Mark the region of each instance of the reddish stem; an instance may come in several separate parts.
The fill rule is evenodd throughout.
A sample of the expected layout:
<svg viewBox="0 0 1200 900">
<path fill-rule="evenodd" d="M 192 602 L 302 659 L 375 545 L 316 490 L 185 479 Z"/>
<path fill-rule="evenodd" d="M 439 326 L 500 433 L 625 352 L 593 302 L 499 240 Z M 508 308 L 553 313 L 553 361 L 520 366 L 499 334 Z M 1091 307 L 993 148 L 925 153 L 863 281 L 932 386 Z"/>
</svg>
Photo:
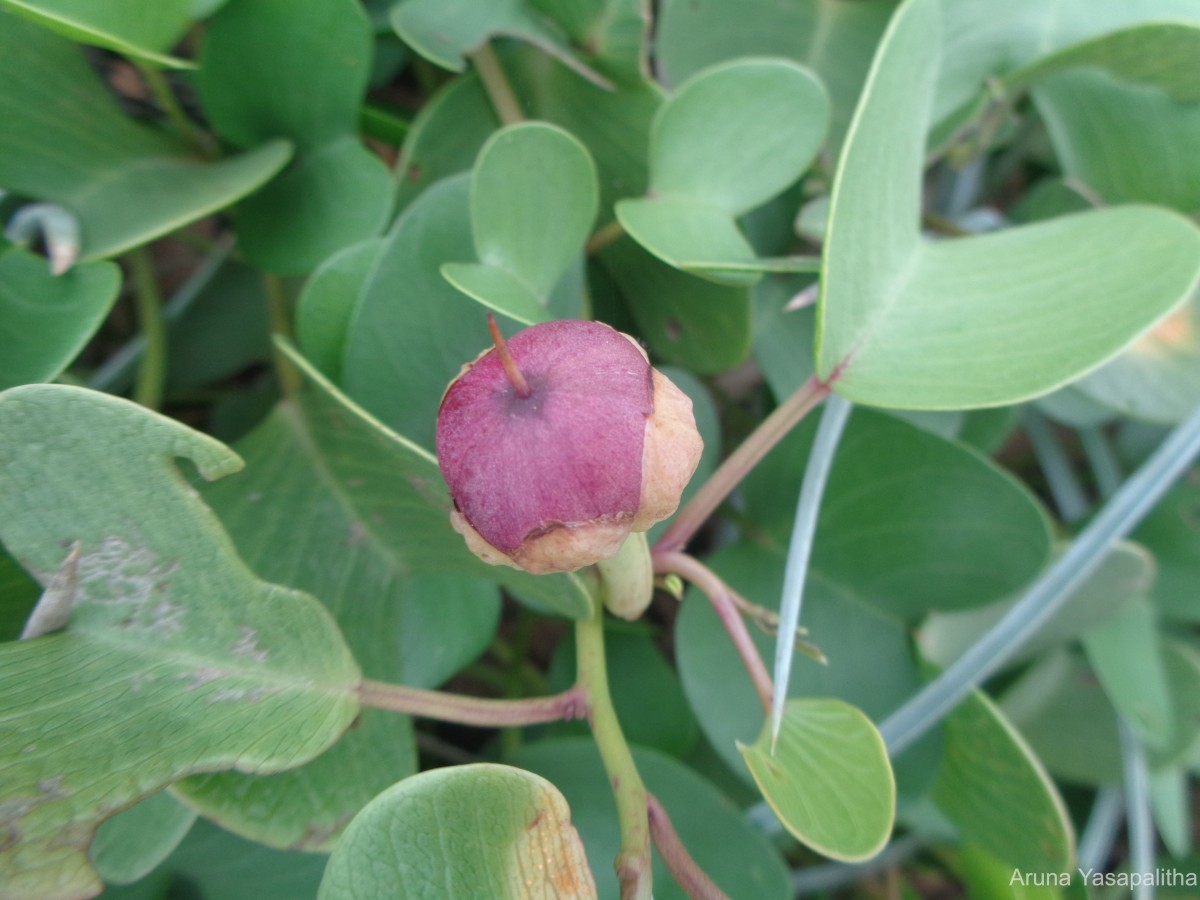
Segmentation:
<svg viewBox="0 0 1200 900">
<path fill-rule="evenodd" d="M 723 580 L 695 558 L 681 552 L 657 551 L 652 556 L 656 574 L 673 573 L 692 583 L 706 595 L 730 637 L 750 677 L 765 711 L 770 712 L 774 688 L 771 678 L 745 625 L 733 596 L 733 592 Z"/>
<path fill-rule="evenodd" d="M 530 397 L 531 391 L 527 381 L 516 364 L 510 352 L 493 314 L 489 311 L 487 315 L 489 330 L 504 370 L 518 397 L 523 399 Z"/>
<path fill-rule="evenodd" d="M 695 900 L 729 900 L 727 896 L 697 864 L 679 838 L 664 808 L 654 795 L 647 793 L 647 809 L 651 836 L 656 848 L 675 881 L 687 895 Z"/>
<path fill-rule="evenodd" d="M 358 688 L 359 701 L 365 706 L 463 724 L 487 727 L 519 726 L 587 717 L 590 707 L 587 691 L 579 685 L 558 695 L 520 700 L 494 700 L 421 689 L 363 679 Z"/>
</svg>

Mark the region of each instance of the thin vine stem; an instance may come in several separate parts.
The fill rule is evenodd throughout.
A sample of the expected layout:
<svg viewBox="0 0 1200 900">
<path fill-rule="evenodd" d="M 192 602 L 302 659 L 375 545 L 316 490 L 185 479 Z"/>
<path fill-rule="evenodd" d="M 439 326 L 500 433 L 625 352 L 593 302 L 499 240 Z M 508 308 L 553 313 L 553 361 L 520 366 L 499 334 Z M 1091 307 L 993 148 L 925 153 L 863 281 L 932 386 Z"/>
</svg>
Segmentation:
<svg viewBox="0 0 1200 900">
<path fill-rule="evenodd" d="M 1071 462 L 1045 418 L 1029 407 L 1022 411 L 1022 424 L 1030 445 L 1046 479 L 1047 485 L 1062 519 L 1068 523 L 1076 522 L 1086 515 L 1090 504 Z"/>
<path fill-rule="evenodd" d="M 363 679 L 358 690 L 359 701 L 365 706 L 421 717 L 482 727 L 502 727 L 528 725 L 581 718 L 587 715 L 588 697 L 586 690 L 578 686 L 562 693 L 545 697 L 516 700 L 496 700 L 422 689 Z"/>
<path fill-rule="evenodd" d="M 167 355 L 167 333 L 163 307 L 152 259 L 146 249 L 142 247 L 130 251 L 127 258 L 132 277 L 133 291 L 140 331 L 145 340 L 145 348 L 138 369 L 132 398 L 147 409 L 157 410 L 161 408 L 165 390 Z"/>
<path fill-rule="evenodd" d="M 478 72 L 485 90 L 499 118 L 504 125 L 511 125 L 524 121 L 525 117 L 504 71 L 490 44 L 485 43 L 469 57 L 475 66 Z"/>
<path fill-rule="evenodd" d="M 1006 615 L 938 676 L 883 722 L 880 730 L 892 756 L 898 755 L 936 724 L 985 679 L 1000 669 L 1044 624 L 1069 599 L 1073 591 L 1096 570 L 1116 542 L 1128 534 L 1154 506 L 1200 452 L 1200 406 L 1164 440 L 1157 450 L 1120 488 L 1072 542 L 1064 554 L 1041 575 Z"/>
<path fill-rule="evenodd" d="M 658 539 L 653 550 L 670 552 L 682 550 L 695 533 L 757 463 L 815 407 L 830 394 L 830 387 L 814 375 L 769 415 L 718 468 L 699 490 L 681 509 Z"/>
<path fill-rule="evenodd" d="M 647 794 L 648 817 L 651 836 L 660 856 L 676 882 L 692 900 L 729 900 L 727 896 L 693 859 L 678 836 L 665 809 L 653 794 Z"/>
<path fill-rule="evenodd" d="M 1149 770 L 1145 752 L 1137 736 L 1122 717 L 1118 722 L 1129 844 L 1130 868 L 1132 872 L 1143 876 L 1133 891 L 1134 900 L 1151 900 L 1155 895 L 1154 885 L 1146 882 L 1145 877 L 1153 873 L 1156 866 L 1156 836 L 1151 812 L 1149 794 Z"/>
<path fill-rule="evenodd" d="M 621 848 L 615 863 L 623 900 L 650 900 L 652 893 L 652 869 L 647 794 L 616 715 L 608 684 L 603 627 L 603 604 L 597 603 L 594 615 L 576 623 L 578 685 L 586 690 L 589 706 L 588 716 L 592 731 L 614 794 L 619 822 Z"/>
<path fill-rule="evenodd" d="M 730 638 L 747 672 L 766 713 L 770 713 L 774 691 L 773 683 L 743 619 L 733 592 L 720 577 L 695 558 L 681 552 L 659 551 L 652 554 L 656 574 L 676 574 L 693 584 L 706 595 Z"/>
<path fill-rule="evenodd" d="M 1080 836 L 1077 853 L 1077 865 L 1085 871 L 1099 869 L 1104 865 L 1112 850 L 1123 818 L 1124 804 L 1121 793 L 1117 788 L 1105 786 L 1098 790 L 1086 823 Z"/>
<path fill-rule="evenodd" d="M 197 269 L 177 290 L 164 307 L 164 318 L 168 326 L 179 319 L 211 283 L 231 256 L 234 248 L 234 241 L 231 235 L 224 235 L 217 243 Z M 139 362 L 146 351 L 147 342 L 145 336 L 139 333 L 128 341 L 88 378 L 87 386 L 97 390 L 111 393 L 122 391 L 132 380 Z"/>
<path fill-rule="evenodd" d="M 283 283 L 279 276 L 269 273 L 263 273 L 263 284 L 271 330 L 272 334 L 283 338 L 290 342 L 294 340 L 292 327 L 287 307 L 287 302 Z M 281 390 L 285 397 L 292 397 L 299 392 L 301 385 L 301 376 L 293 363 L 276 346 L 274 350 L 275 371 Z"/>
<path fill-rule="evenodd" d="M 843 431 L 853 408 L 850 402 L 833 394 L 824 408 L 803 478 L 786 563 L 774 664 L 774 682 L 777 687 L 770 710 L 773 747 L 781 726 L 795 650 L 794 636 L 798 627 L 805 585 L 822 497 Z"/>
<path fill-rule="evenodd" d="M 181 138 L 186 141 L 205 156 L 211 156 L 211 148 L 206 142 L 202 133 L 187 115 L 160 69 L 149 63 L 143 63 L 135 60 L 135 64 L 141 73 L 148 88 L 163 111 L 171 125 Z"/>
</svg>

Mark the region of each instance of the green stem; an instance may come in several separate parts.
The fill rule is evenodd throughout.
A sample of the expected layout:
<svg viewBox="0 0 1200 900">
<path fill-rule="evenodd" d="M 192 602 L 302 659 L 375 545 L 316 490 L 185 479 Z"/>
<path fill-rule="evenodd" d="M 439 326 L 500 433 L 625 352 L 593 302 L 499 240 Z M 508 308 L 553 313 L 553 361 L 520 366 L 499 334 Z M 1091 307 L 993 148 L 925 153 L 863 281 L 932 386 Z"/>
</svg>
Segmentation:
<svg viewBox="0 0 1200 900">
<path fill-rule="evenodd" d="M 831 392 L 828 384 L 817 379 L 814 375 L 765 419 L 719 467 L 687 504 L 682 508 L 656 542 L 653 551 L 678 551 L 683 549 L 691 538 L 734 488 L 781 439 Z"/>
<path fill-rule="evenodd" d="M 508 80 L 491 46 L 485 43 L 470 57 L 476 68 L 491 102 L 503 125 L 511 125 L 524 121 L 525 117 Z"/>
<path fill-rule="evenodd" d="M 272 335 L 273 333 L 290 341 L 294 339 L 282 280 L 276 275 L 264 272 L 263 283 Z M 285 397 L 292 397 L 300 390 L 301 378 L 293 363 L 276 348 L 274 354 L 276 374 L 281 390 Z"/>
<path fill-rule="evenodd" d="M 647 795 L 615 712 L 608 685 L 603 628 L 603 605 L 597 602 L 594 616 L 576 623 L 578 686 L 586 689 L 589 702 L 589 722 L 615 797 L 620 831 L 621 849 L 614 863 L 621 886 L 621 900 L 648 900 L 652 895 L 652 876 Z"/>
<path fill-rule="evenodd" d="M 162 304 L 152 260 L 145 248 L 138 248 L 129 252 L 127 257 L 132 277 L 134 295 L 140 331 L 145 340 L 145 348 L 138 368 L 133 395 L 134 401 L 152 410 L 160 410 L 165 390 L 167 350 L 167 333 Z"/>
<path fill-rule="evenodd" d="M 152 65 L 135 61 L 147 86 L 176 132 L 186 141 L 207 157 L 211 155 L 211 149 L 200 131 L 186 114 L 161 71 Z"/>
<path fill-rule="evenodd" d="M 615 219 L 592 234 L 585 244 L 585 253 L 590 256 L 595 254 L 622 237 L 625 233 L 624 229 L 619 220 Z"/>
<path fill-rule="evenodd" d="M 359 699 L 364 706 L 457 723 L 485 727 L 499 727 L 535 724 L 579 718 L 586 714 L 589 694 L 581 687 L 577 686 L 565 692 L 547 697 L 516 700 L 494 700 L 421 689 L 363 679 L 358 689 Z"/>
</svg>

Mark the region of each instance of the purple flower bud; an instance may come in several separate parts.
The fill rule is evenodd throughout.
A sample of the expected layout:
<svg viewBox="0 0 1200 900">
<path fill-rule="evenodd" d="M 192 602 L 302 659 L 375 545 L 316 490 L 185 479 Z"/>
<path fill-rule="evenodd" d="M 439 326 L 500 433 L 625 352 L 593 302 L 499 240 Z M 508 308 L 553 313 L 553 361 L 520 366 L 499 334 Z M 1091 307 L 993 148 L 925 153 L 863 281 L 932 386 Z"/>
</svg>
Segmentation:
<svg viewBox="0 0 1200 900">
<path fill-rule="evenodd" d="M 571 571 L 614 556 L 631 531 L 644 531 L 676 510 L 683 489 L 696 468 L 702 448 L 689 398 L 650 365 L 635 340 L 595 321 L 561 320 L 526 328 L 505 344 L 496 330 L 497 345 L 463 368 L 442 399 L 437 428 L 437 458 L 455 504 L 450 520 L 475 554 L 490 564 L 511 566 L 537 574 Z"/>
</svg>

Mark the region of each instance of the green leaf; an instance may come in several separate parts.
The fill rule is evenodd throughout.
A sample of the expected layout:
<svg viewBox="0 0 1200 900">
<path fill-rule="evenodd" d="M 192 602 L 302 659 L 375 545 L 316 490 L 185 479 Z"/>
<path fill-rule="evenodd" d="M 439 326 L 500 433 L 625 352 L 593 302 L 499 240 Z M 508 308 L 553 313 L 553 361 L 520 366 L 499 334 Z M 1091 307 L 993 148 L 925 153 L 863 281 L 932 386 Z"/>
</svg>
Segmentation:
<svg viewBox="0 0 1200 900">
<path fill-rule="evenodd" d="M 373 238 L 344 248 L 327 259 L 306 281 L 297 302 L 296 313 L 296 332 L 300 347 L 313 366 L 335 383 L 341 380 L 344 353 L 351 324 L 362 293 L 385 243 L 383 238 Z"/>
<path fill-rule="evenodd" d="M 1090 663 L 1115 708 L 1146 746 L 1163 749 L 1171 743 L 1176 728 L 1162 645 L 1158 633 L 1156 612 L 1144 598 L 1129 604 L 1112 618 L 1090 629 L 1083 637 L 1083 644 Z"/>
<path fill-rule="evenodd" d="M 396 455 L 358 446 L 352 459 L 346 446 L 331 447 L 327 434 L 356 413 L 321 407 L 305 398 L 283 403 L 267 421 L 237 446 L 248 464 L 244 476 L 205 486 L 204 495 L 259 576 L 308 592 L 320 599 L 335 617 L 367 678 L 422 687 L 435 687 L 482 653 L 495 631 L 499 613 L 497 590 L 492 584 L 455 575 L 410 575 L 411 563 L 396 554 L 394 543 L 406 519 L 384 523 L 370 517 L 347 487 L 359 474 L 353 467 L 377 471 L 372 483 L 381 491 L 396 492 L 387 473 Z M 416 751 L 410 719 L 388 712 L 365 709 L 352 729 L 330 750 L 304 767 L 264 778 L 225 773 L 185 780 L 174 788 L 191 804 L 235 831 L 278 847 L 327 850 L 357 811 L 386 787 L 416 771 Z M 264 503 L 270 503 L 271 516 L 264 518 Z"/>
<path fill-rule="evenodd" d="M 1151 773 L 1149 791 L 1152 811 L 1158 832 L 1171 855 L 1176 858 L 1182 858 L 1192 851 L 1192 816 L 1188 805 L 1190 794 L 1187 772 L 1181 768 L 1164 768 Z"/>
<path fill-rule="evenodd" d="M 361 6 L 353 0 L 265 0 L 259 3 L 231 3 L 212 19 L 203 48 L 199 85 L 206 112 L 218 134 L 237 146 L 253 146 L 273 138 L 286 137 L 298 146 L 297 157 L 282 175 L 242 205 L 237 226 L 242 249 L 254 264 L 280 274 L 306 274 L 335 251 L 375 235 L 385 224 L 392 205 L 392 179 L 386 167 L 359 142 L 357 135 L 360 109 L 369 80 L 373 42 L 370 25 Z"/>
<path fill-rule="evenodd" d="M 370 25 L 360 5 L 352 0 L 258 0 L 254 3 L 229 3 L 208 24 L 201 56 L 198 85 L 208 118 L 219 135 L 239 147 L 253 147 L 273 138 L 287 137 L 302 150 L 316 148 L 357 132 L 359 111 L 370 73 L 372 42 Z"/>
<path fill-rule="evenodd" d="M 681 269 L 707 273 L 712 279 L 739 285 L 758 279 L 755 272 L 713 271 L 712 266 L 755 266 L 756 255 L 737 225 L 736 218 L 779 194 L 806 170 L 824 140 L 830 105 L 822 86 L 803 68 L 782 60 L 743 60 L 708 69 L 688 80 L 658 111 L 651 130 L 649 192 L 645 198 L 619 201 L 615 211 L 624 229 L 656 256 Z"/>
<path fill-rule="evenodd" d="M 221 477 L 239 468 L 240 460 L 224 446 L 165 418 L 108 395 L 57 385 L 10 389 L 0 401 L 0 471 L 4 471 L 0 539 L 44 584 L 57 573 L 71 607 L 66 630 L 0 647 L 7 727 L 0 738 L 0 806 L 6 810 L 4 864 L 9 888 L 25 894 L 83 894 L 100 888 L 84 854 L 98 822 L 189 772 L 236 767 L 244 771 L 277 771 L 306 762 L 333 743 L 359 711 L 353 692 L 360 672 L 330 617 L 310 596 L 260 581 L 239 560 L 230 541 L 172 464 L 173 457 L 190 458 L 205 477 Z M 66 546 L 78 546 L 77 562 L 71 562 Z"/>
<path fill-rule="evenodd" d="M 586 146 L 596 165 L 600 191 L 601 228 L 613 221 L 612 206 L 619 198 L 643 195 L 648 183 L 648 153 L 650 124 L 662 100 L 662 91 L 655 84 L 641 80 L 606 90 L 578 76 L 572 71 L 531 48 L 521 48 L 504 60 L 506 71 L 518 96 L 527 104 L 529 115 L 558 125 L 576 137 Z"/>
<path fill-rule="evenodd" d="M 472 176 L 470 198 L 471 223 L 476 251 L 482 266 L 453 266 L 446 270 L 447 277 L 464 291 L 506 314 L 509 309 L 529 325 L 546 317 L 531 319 L 538 305 L 545 306 L 554 287 L 583 247 L 596 215 L 598 195 L 595 168 L 584 145 L 558 127 L 541 123 L 527 123 L 506 128 L 493 135 L 481 150 Z"/>
<path fill-rule="evenodd" d="M 939 809 L 957 826 L 965 839 L 975 842 L 1019 871 L 1046 872 L 1070 871 L 1074 865 L 1075 845 L 1073 829 L 1061 797 L 1033 751 L 998 709 L 982 692 L 976 691 L 945 719 L 946 742 L 944 760 L 931 796 Z"/>
<path fill-rule="evenodd" d="M 1155 579 L 1155 561 L 1145 549 L 1135 544 L 1124 542 L 1115 545 L 1093 574 L 1074 590 L 1070 600 L 1041 625 L 1038 631 L 1011 660 L 1011 665 L 1024 664 L 1032 657 L 1080 637 L 1090 628 L 1107 623 L 1148 592 Z M 923 656 L 935 665 L 946 666 L 955 660 L 1002 618 L 1016 601 L 1007 599 L 984 607 L 947 613 L 936 612 L 921 625 L 920 642 Z"/>
<path fill-rule="evenodd" d="M 571 824 L 569 806 L 552 783 L 528 772 L 493 764 L 475 764 L 431 770 L 398 783 L 370 803 L 353 821 L 331 857 L 318 894 L 319 900 L 364 900 L 386 896 L 550 896 L 566 898 L 595 898 L 596 891 L 579 838 Z"/>
<path fill-rule="evenodd" d="M 1045 768 L 1056 777 L 1072 782 L 1090 785 L 1120 785 L 1122 770 L 1115 711 L 1094 674 L 1079 654 L 1064 649 L 1042 656 L 1002 697 L 1002 709 L 1008 719 L 1021 733 Z"/>
<path fill-rule="evenodd" d="M 656 259 L 626 236 L 604 248 L 599 255 L 600 261 L 619 288 L 638 326 L 638 332 L 649 344 L 653 355 L 699 374 L 709 374 L 732 368 L 744 359 L 750 348 L 750 305 L 748 289 L 719 284 L 684 273 Z"/>
<path fill-rule="evenodd" d="M 1102 69 L 1122 81 L 1158 88 L 1180 103 L 1200 102 L 1200 80 L 1195 63 L 1200 51 L 1200 26 L 1180 22 L 1158 22 L 1143 24 L 1111 32 L 1068 46 L 1004 76 L 1001 82 L 1005 90 L 1014 93 L 1025 90 L 1048 75 L 1069 69 L 1083 67 Z"/>
<path fill-rule="evenodd" d="M 1195 587 L 1200 581 L 1200 502 L 1200 479 L 1193 474 L 1174 487 L 1142 522 L 1132 536 L 1153 554 L 1158 574 L 1151 594 L 1164 617 L 1190 622 L 1200 621 L 1200 611 L 1197 607 Z"/>
<path fill-rule="evenodd" d="M 647 789 L 659 799 L 686 849 L 701 867 L 731 897 L 752 897 L 756 900 L 782 900 L 790 896 L 785 867 L 777 851 L 712 784 L 681 763 L 652 750 L 633 747 L 633 758 Z M 587 851 L 599 897 L 615 897 L 620 888 L 612 865 L 620 849 L 619 830 L 612 795 L 595 742 L 589 738 L 552 739 L 522 746 L 508 761 L 539 774 L 553 782 L 569 802 L 574 822 Z M 660 900 L 683 900 L 687 896 L 672 879 L 659 857 L 654 855 L 654 896 Z"/>
<path fill-rule="evenodd" d="M 0 642 L 15 640 L 19 637 L 42 592 L 39 584 L 34 580 L 0 546 Z"/>
<path fill-rule="evenodd" d="M 441 272 L 446 281 L 468 296 L 494 311 L 526 326 L 548 321 L 553 317 L 530 286 L 508 270 L 491 265 L 470 263 L 448 263 L 442 266 Z"/>
<path fill-rule="evenodd" d="M 1157 208 L 1133 207 L 1098 210 L 977 237 L 930 243 L 919 236 L 920 178 L 939 60 L 929 41 L 941 31 L 937 0 L 907 0 L 893 20 L 872 70 L 835 179 L 827 237 L 818 323 L 817 374 L 850 400 L 882 406 L 947 409 L 1006 404 L 1045 393 L 1106 361 L 1189 296 L 1200 276 L 1200 232 L 1187 220 Z M 1082 319 L 1095 323 L 1095 328 L 1078 329 Z M 859 248 L 873 248 L 865 259 Z"/>
<path fill-rule="evenodd" d="M 466 67 L 466 57 L 481 49 L 491 38 L 503 36 L 518 38 L 553 56 L 577 73 L 603 87 L 611 87 L 610 83 L 579 60 L 572 52 L 563 36 L 555 26 L 521 0 L 406 0 L 393 7 L 391 23 L 401 38 L 422 56 L 439 66 L 454 71 L 463 71 Z"/>
<path fill-rule="evenodd" d="M 895 810 L 895 785 L 885 745 L 871 721 L 859 710 L 837 699 L 788 700 L 777 743 L 773 746 L 768 722 L 754 744 L 738 746 L 766 801 L 787 830 L 800 841 L 823 855 L 846 862 L 869 859 L 881 850 L 891 834 Z"/>
<path fill-rule="evenodd" d="M 8 191 L 58 203 L 74 213 L 80 221 L 83 262 L 119 254 L 221 209 L 262 185 L 286 163 L 291 151 L 286 141 L 269 141 L 251 152 L 212 163 L 199 162 L 186 145 L 126 117 L 73 43 L 0 10 L 0 118 L 5 124 L 5 140 L 0 143 L 0 182 Z"/>
<path fill-rule="evenodd" d="M 1074 385 L 1078 391 L 1102 404 L 1131 417 L 1163 424 L 1173 424 L 1183 420 L 1194 407 L 1200 392 L 1200 300 L 1194 298 L 1168 316 L 1115 359 L 1085 376 Z"/>
<path fill-rule="evenodd" d="M 0 0 L 1 5 L 72 40 L 112 50 L 151 64 L 191 69 L 192 63 L 163 53 L 177 43 L 197 15 L 192 0 L 164 0 L 148 5 L 138 0 L 113 0 L 100 4 L 86 0 Z"/>
<path fill-rule="evenodd" d="M 473 253 L 468 208 L 469 178 L 462 176 L 442 181 L 421 195 L 405 210 L 386 237 L 374 270 L 361 289 L 361 298 L 348 328 L 342 374 L 346 393 L 388 426 L 429 451 L 433 451 L 438 408 L 446 387 L 464 365 L 489 345 L 486 322 L 478 304 L 451 286 L 440 274 L 440 260 L 470 257 Z M 397 300 L 396 285 L 405 285 L 404 297 Z"/>
<path fill-rule="evenodd" d="M 532 4 L 559 25 L 575 47 L 580 48 L 601 73 L 623 82 L 641 82 L 649 68 L 647 57 L 649 37 L 646 9 L 640 0 L 532 0 Z"/>
<path fill-rule="evenodd" d="M 835 149 L 842 141 L 871 62 L 872 55 L 896 4 L 893 0 L 863 0 L 853 3 L 828 3 L 813 0 L 747 0 L 734 4 L 712 0 L 667 0 L 656 24 L 656 49 L 668 83 L 679 83 L 715 63 L 747 56 L 781 56 L 812 67 L 828 90 L 832 101 L 831 140 Z"/>
<path fill-rule="evenodd" d="M 1178 104 L 1157 88 L 1124 84 L 1100 71 L 1072 71 L 1046 78 L 1033 90 L 1033 98 L 1066 175 L 1109 203 L 1144 202 L 1166 205 L 1186 214 L 1200 207 L 1200 177 L 1185 149 L 1200 141 L 1200 106 Z"/>
<path fill-rule="evenodd" d="M 91 861 L 104 881 L 110 884 L 127 884 L 143 878 L 173 852 L 190 830 L 197 817 L 195 812 L 180 804 L 166 791 L 149 796 L 132 807 L 104 822 L 97 830 L 89 852 Z"/>
<path fill-rule="evenodd" d="M 187 890 L 197 892 L 189 895 L 207 900 L 292 900 L 315 897 L 328 858 L 320 854 L 278 850 L 237 837 L 201 817 L 177 849 L 154 874 L 166 882 L 158 896 L 138 896 L 136 900 L 169 900 L 172 891 Z M 107 899 L 111 893 L 115 900 L 135 900 L 109 888 L 104 894 Z"/>
<path fill-rule="evenodd" d="M 423 105 L 412 123 L 395 169 L 399 175 L 397 206 L 402 210 L 426 189 L 444 178 L 471 169 L 481 149 L 489 137 L 499 126 L 499 120 L 477 75 L 473 72 L 468 72 L 446 84 Z"/>
<path fill-rule="evenodd" d="M 309 388 L 302 396 L 302 420 L 292 425 L 322 462 L 321 469 L 338 495 L 338 502 L 353 513 L 364 539 L 379 543 L 398 571 L 409 575 L 460 574 L 496 581 L 543 609 L 578 619 L 591 613 L 591 599 L 581 581 L 574 575 L 534 576 L 505 567 L 488 566 L 468 551 L 463 540 L 449 525 L 451 502 L 432 452 L 393 432 L 336 389 L 290 346 L 280 345 L 305 378 Z"/>
<path fill-rule="evenodd" d="M 393 186 L 391 175 L 381 161 L 351 136 L 344 136 L 300 155 L 275 179 L 240 204 L 237 222 L 239 245 L 248 259 L 259 267 L 281 274 L 306 274 L 337 251 L 377 235 L 386 223 L 391 210 Z"/>
<path fill-rule="evenodd" d="M 6 348 L 0 360 L 0 389 L 26 383 L 52 380 L 67 367 L 99 327 L 115 301 L 121 281 L 120 269 L 110 263 L 92 263 L 76 267 L 59 276 L 51 275 L 46 258 L 17 249 L 0 251 L 0 344 Z"/>
<path fill-rule="evenodd" d="M 1032 579 L 1048 560 L 1050 549 L 1049 520 L 1044 510 L 1021 483 L 977 452 L 894 418 L 868 410 L 858 410 L 849 422 L 827 485 L 813 550 L 812 569 L 823 579 L 901 620 L 912 621 L 932 611 L 973 608 L 1008 596 Z M 742 486 L 748 513 L 782 548 L 790 537 L 795 501 L 816 422 L 807 423 L 794 431 L 748 477 Z"/>
</svg>

